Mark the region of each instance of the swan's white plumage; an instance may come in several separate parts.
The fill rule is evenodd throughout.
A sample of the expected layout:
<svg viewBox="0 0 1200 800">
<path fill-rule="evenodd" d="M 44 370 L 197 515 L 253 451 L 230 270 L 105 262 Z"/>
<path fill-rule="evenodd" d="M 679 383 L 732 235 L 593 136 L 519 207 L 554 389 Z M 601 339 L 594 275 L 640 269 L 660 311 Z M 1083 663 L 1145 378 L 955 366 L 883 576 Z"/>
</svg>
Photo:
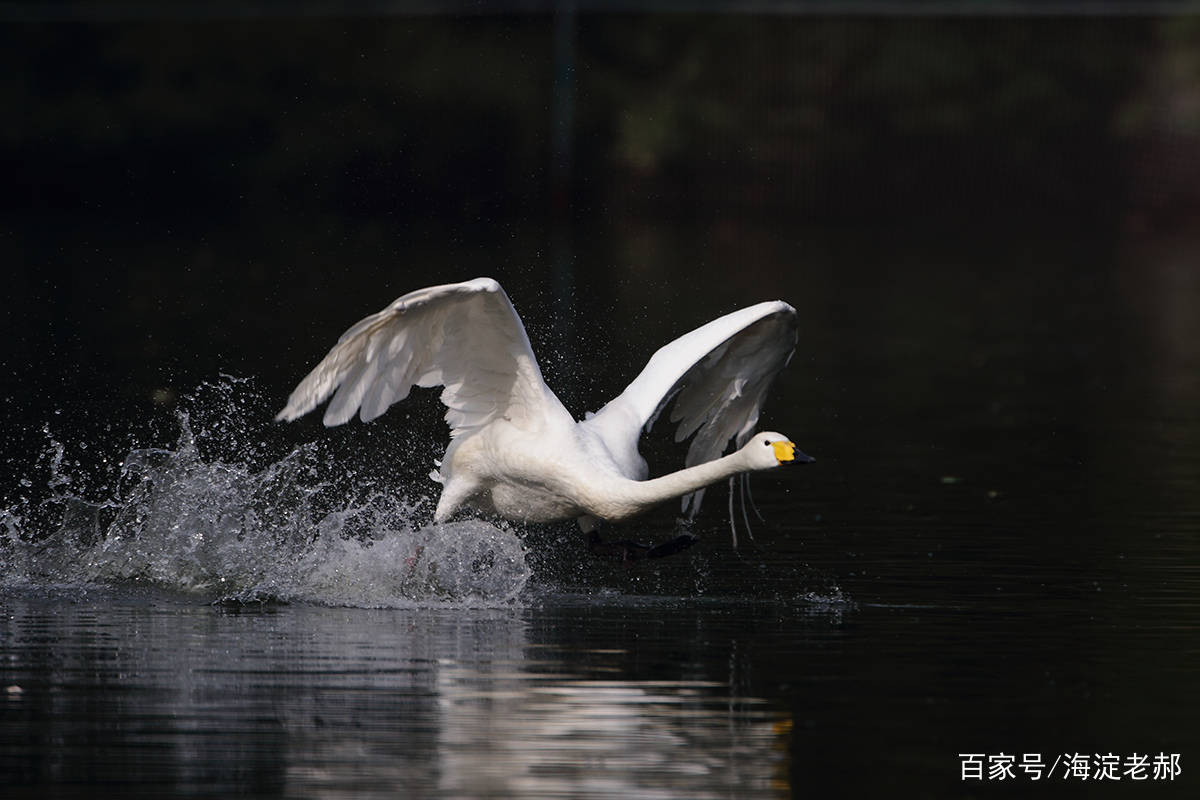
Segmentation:
<svg viewBox="0 0 1200 800">
<path fill-rule="evenodd" d="M 364 423 L 377 418 L 392 404 L 406 398 L 414 385 L 423 387 L 444 386 L 441 399 L 445 407 L 452 438 L 502 417 L 527 430 L 537 429 L 547 416 L 567 413 L 546 386 L 522 324 L 503 289 L 493 279 L 481 278 L 468 282 L 431 287 L 406 294 L 381 311 L 367 317 L 346 331 L 318 366 L 297 386 L 276 419 L 291 421 L 308 412 L 334 394 L 322 421 L 328 426 L 342 425 L 357 412 Z"/>
<path fill-rule="evenodd" d="M 674 400 L 670 421 L 676 423 L 675 442 L 695 435 L 688 449 L 684 466 L 691 467 L 720 457 L 733 438 L 737 447 L 743 446 L 756 425 L 765 395 L 776 375 L 789 362 L 797 339 L 795 308 L 781 301 L 768 301 L 727 314 L 667 344 L 654 353 L 640 374 L 622 393 L 583 424 L 595 426 L 612 447 L 635 451 L 642 429 L 650 429 L 670 401 Z M 704 493 L 702 489 L 683 497 L 683 511 L 695 515 Z"/>
<path fill-rule="evenodd" d="M 483 278 L 413 291 L 351 327 L 291 395 L 276 419 L 295 420 L 333 395 L 322 421 L 329 426 L 346 423 L 357 411 L 364 422 L 372 420 L 409 394 L 412 386 L 441 386 L 452 441 L 439 467 L 443 490 L 435 518 L 445 519 L 465 502 L 518 520 L 541 521 L 569 518 L 623 519 L 671 497 L 684 497 L 685 510 L 695 514 L 705 485 L 747 471 L 780 465 L 769 452 L 747 445 L 770 383 L 790 358 L 796 339 L 796 311 L 780 301 L 762 303 L 721 317 L 659 349 L 624 392 L 587 420 L 576 423 L 544 382 L 524 328 L 505 292 L 495 280 Z M 677 442 L 691 437 L 685 469 L 650 481 L 637 447 L 639 438 L 672 400 Z M 787 440 L 779 434 L 758 434 L 763 444 Z M 720 457 L 732 439 L 739 449 L 730 456 Z"/>
</svg>

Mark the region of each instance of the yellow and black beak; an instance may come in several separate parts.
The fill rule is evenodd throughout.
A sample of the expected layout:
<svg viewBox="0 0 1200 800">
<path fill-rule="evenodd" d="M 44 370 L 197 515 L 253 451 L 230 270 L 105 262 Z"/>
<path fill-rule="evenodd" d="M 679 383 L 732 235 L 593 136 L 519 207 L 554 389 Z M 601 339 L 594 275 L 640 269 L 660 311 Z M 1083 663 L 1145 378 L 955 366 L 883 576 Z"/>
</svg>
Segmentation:
<svg viewBox="0 0 1200 800">
<path fill-rule="evenodd" d="M 790 462 L 799 463 L 811 463 L 816 460 L 802 452 L 797 450 L 795 444 L 789 441 L 778 441 L 772 443 L 777 460 L 782 464 Z"/>
</svg>

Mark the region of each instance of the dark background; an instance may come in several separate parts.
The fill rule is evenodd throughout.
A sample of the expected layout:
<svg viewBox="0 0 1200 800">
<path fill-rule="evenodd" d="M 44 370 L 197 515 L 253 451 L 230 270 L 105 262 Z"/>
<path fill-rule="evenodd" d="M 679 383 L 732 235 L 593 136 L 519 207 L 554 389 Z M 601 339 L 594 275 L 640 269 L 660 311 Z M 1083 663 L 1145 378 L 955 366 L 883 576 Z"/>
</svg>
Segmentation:
<svg viewBox="0 0 1200 800">
<path fill-rule="evenodd" d="M 1200 190 L 1197 23 L 1194 17 L 671 13 L 371 14 L 380 7 L 363 3 L 357 15 L 330 15 L 326 6 L 229 18 L 209 7 L 125 4 L 16 4 L 0 29 L 0 171 L 0 258 L 7 267 L 2 393 L 12 413 L 31 423 L 66 394 L 103 405 L 177 395 L 221 369 L 256 376 L 282 391 L 348 322 L 415 286 L 482 273 L 546 286 L 545 274 L 570 272 L 604 304 L 610 285 L 645 265 L 612 251 L 651 225 L 734 241 L 749 226 L 819 237 L 844 230 L 852 242 L 907 231 L 929 240 L 1004 240 L 1070 229 L 1080 249 L 1191 228 Z M 516 285 L 508 288 L 533 328 L 546 323 Z M 737 264 L 696 264 L 696 277 L 721 276 Z M 671 295 L 681 287 L 656 286 L 645 295 Z"/>
<path fill-rule="evenodd" d="M 46 487 L 48 438 L 69 442 L 80 473 L 109 477 L 129 440 L 173 442 L 176 410 L 221 372 L 253 378 L 255 436 L 287 443 L 323 437 L 378 459 L 381 440 L 417 476 L 444 444 L 433 398 L 393 411 L 376 426 L 269 425 L 288 392 L 351 322 L 420 286 L 492 274 L 504 284 L 525 321 L 549 383 L 576 414 L 600 406 L 661 343 L 716 315 L 763 299 L 786 298 L 802 313 L 798 354 L 774 390 L 763 422 L 787 431 L 820 465 L 759 493 L 769 517 L 763 560 L 773 581 L 795 564 L 809 565 L 863 607 L 829 627 L 773 618 L 754 622 L 755 644 L 739 655 L 748 695 L 764 695 L 795 718 L 789 767 L 796 793 L 816 777 L 845 788 L 903 791 L 956 794 L 954 752 L 1013 748 L 1183 751 L 1185 771 L 1195 753 L 1197 534 L 1200 456 L 1200 17 L 1183 14 L 1130 15 L 1127 4 L 859 4 L 841 16 L 828 3 L 763 5 L 756 14 L 703 3 L 654 14 L 600 5 L 456 6 L 453 14 L 420 4 L 257 6 L 67 3 L 0 5 L 0 258 L 5 277 L 0 356 L 4 490 L 24 498 Z M 678 662 L 672 650 L 626 672 L 664 678 Z M 667 593 L 686 593 L 692 561 L 663 578 Z M 712 586 L 753 586 L 745 571 L 713 571 Z M 707 676 L 721 675 L 719 647 L 696 657 Z M 723 496 L 702 523 L 723 538 Z M 605 577 L 630 595 L 648 587 L 627 576 Z M 615 620 L 607 644 L 628 644 L 626 622 Z M 563 624 L 563 638 L 592 634 Z"/>
</svg>

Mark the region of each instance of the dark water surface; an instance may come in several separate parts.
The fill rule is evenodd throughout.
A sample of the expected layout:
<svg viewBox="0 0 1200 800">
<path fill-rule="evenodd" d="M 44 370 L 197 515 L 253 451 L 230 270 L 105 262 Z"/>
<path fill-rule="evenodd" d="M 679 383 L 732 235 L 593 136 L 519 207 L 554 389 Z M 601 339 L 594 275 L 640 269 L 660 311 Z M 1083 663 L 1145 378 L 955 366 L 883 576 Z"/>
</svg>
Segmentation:
<svg viewBox="0 0 1200 800">
<path fill-rule="evenodd" d="M 94 541 L 80 522 L 40 523 L 28 504 L 9 508 L 0 650 L 0 767 L 7 797 L 119 796 L 412 797 L 691 797 L 1063 795 L 1188 796 L 1194 788 L 1200 655 L 1200 421 L 1200 274 L 1194 241 L 1134 239 L 1087 245 L 1072 238 L 923 238 L 897 233 L 778 234 L 750 228 L 715 233 L 633 224 L 593 239 L 608 245 L 580 253 L 571 336 L 600 346 L 566 350 L 534 271 L 500 270 L 555 386 L 580 410 L 617 388 L 658 343 L 724 310 L 770 296 L 791 299 L 803 316 L 798 354 L 776 387 L 761 425 L 789 433 L 818 463 L 755 479 L 755 497 L 766 519 L 737 553 L 729 546 L 724 490 L 713 490 L 697 528 L 703 542 L 680 556 L 630 568 L 588 558 L 570 526 L 428 535 L 426 548 L 466 539 L 511 560 L 482 577 L 460 563 L 462 585 L 412 583 L 405 549 L 429 512 L 423 475 L 443 436 L 432 396 L 413 397 L 414 411 L 331 432 L 309 423 L 281 431 L 297 441 L 335 441 L 304 463 L 315 472 L 369 472 L 379 451 L 402 467 L 363 478 L 417 505 L 355 507 L 356 484 L 322 506 L 279 487 L 304 486 L 306 471 L 253 445 L 282 433 L 267 422 L 289 386 L 347 323 L 403 288 L 467 275 L 438 263 L 427 281 L 403 274 L 385 291 L 356 283 L 364 299 L 331 298 L 286 356 L 278 386 L 232 402 L 240 383 L 220 378 L 208 409 L 192 408 L 193 445 L 180 438 L 134 458 L 143 482 L 76 512 L 114 527 Z M 1180 754 L 1175 778 L 1099 783 L 1057 772 L 1037 784 L 1018 766 L 1011 780 L 962 781 L 962 754 L 1041 756 L 1047 768 L 1065 758 Z M 52 419 L 47 435 L 66 452 L 57 468 L 59 506 L 84 479 L 102 472 L 84 434 Z M 673 535 L 668 508 L 622 531 L 651 541 Z M 277 355 L 267 336 L 246 342 L 238 373 Z M 14 547 L 15 531 L 74 542 L 61 550 Z M 496 250 L 499 264 L 539 258 L 536 244 Z M 650 460 L 668 469 L 674 452 L 662 435 L 649 440 Z M 284 541 L 317 526 L 324 549 Z M 236 298 L 215 315 L 241 314 Z M 376 539 L 365 552 L 348 535 Z"/>
</svg>

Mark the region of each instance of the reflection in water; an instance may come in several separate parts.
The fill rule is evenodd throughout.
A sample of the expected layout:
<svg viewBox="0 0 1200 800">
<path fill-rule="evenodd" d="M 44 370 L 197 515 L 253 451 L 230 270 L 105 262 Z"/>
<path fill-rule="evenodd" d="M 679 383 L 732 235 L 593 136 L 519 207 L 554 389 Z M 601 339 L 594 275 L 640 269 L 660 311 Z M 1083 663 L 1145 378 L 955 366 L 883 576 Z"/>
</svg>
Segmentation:
<svg viewBox="0 0 1200 800">
<path fill-rule="evenodd" d="M 771 787 L 787 789 L 778 782 L 786 773 L 782 746 L 777 746 L 777 715 L 755 701 L 722 697 L 724 686 L 714 683 L 678 681 L 643 682 L 587 680 L 562 676 L 529 685 L 527 674 L 490 675 L 482 679 L 476 670 L 456 664 L 439 672 L 440 699 L 443 710 L 439 758 L 444 767 L 440 787 L 452 795 L 494 792 L 513 797 L 570 796 L 582 793 L 618 797 L 725 797 L 734 788 L 758 794 Z M 502 769 L 482 773 L 472 768 L 481 752 Z"/>
<path fill-rule="evenodd" d="M 579 633 L 575 615 L 539 609 L 537 636 L 560 641 L 533 642 L 528 609 L 352 610 L 299 606 L 226 609 L 187 604 L 172 596 L 97 592 L 77 599 L 10 597 L 0 647 L 10 655 L 3 681 L 22 690 L 5 704 L 0 730 L 3 773 L 9 786 L 101 781 L 138 789 L 168 786 L 179 792 L 261 791 L 289 796 L 501 796 L 712 797 L 787 793 L 786 718 L 756 698 L 739 697 L 726 683 L 712 679 L 623 679 L 616 667 L 624 654 L 616 649 L 580 651 L 565 643 Z"/>
</svg>

